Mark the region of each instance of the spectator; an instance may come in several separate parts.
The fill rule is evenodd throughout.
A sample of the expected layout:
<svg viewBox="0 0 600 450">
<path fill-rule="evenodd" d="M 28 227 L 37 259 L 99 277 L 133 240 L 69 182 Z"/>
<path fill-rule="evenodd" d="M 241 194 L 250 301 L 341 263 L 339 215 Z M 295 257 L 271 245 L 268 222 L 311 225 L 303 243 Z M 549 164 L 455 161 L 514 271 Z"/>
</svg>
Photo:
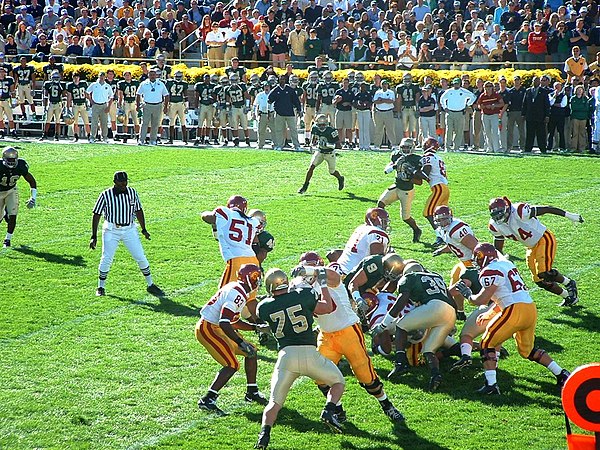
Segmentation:
<svg viewBox="0 0 600 450">
<path fill-rule="evenodd" d="M 509 9 L 501 15 L 500 23 L 505 30 L 515 32 L 519 30 L 523 22 L 523 17 L 518 13 L 519 2 L 516 0 L 511 0 L 508 5 Z"/>
<path fill-rule="evenodd" d="M 580 85 L 575 88 L 575 95 L 571 97 L 570 102 L 571 118 L 570 116 L 571 132 L 572 138 L 571 145 L 572 149 L 578 153 L 584 152 L 588 144 L 586 125 L 587 121 L 591 118 L 589 100 L 585 95 L 584 86 Z"/>
<path fill-rule="evenodd" d="M 581 56 L 585 58 L 587 55 L 587 47 L 589 44 L 589 30 L 585 26 L 584 20 L 581 18 L 577 19 L 575 29 L 571 30 L 570 44 L 572 49 L 577 46 L 580 50 Z"/>
<path fill-rule="evenodd" d="M 420 46 L 420 50 L 417 58 L 418 64 L 418 69 L 431 69 L 433 61 L 432 58 L 431 53 L 429 49 L 429 43 L 423 42 Z"/>
<path fill-rule="evenodd" d="M 364 64 L 359 64 L 365 61 L 365 56 L 368 49 L 366 45 L 364 45 L 364 41 L 363 37 L 358 37 L 357 42 L 350 51 L 350 66 L 359 70 L 363 70 L 365 68 Z"/>
<path fill-rule="evenodd" d="M 380 69 L 385 70 L 395 70 L 396 66 L 398 62 L 398 57 L 396 51 L 390 47 L 388 39 L 382 40 L 382 48 L 378 51 L 376 60 L 379 64 Z"/>
<path fill-rule="evenodd" d="M 572 47 L 572 56 L 568 58 L 565 62 L 563 71 L 567 74 L 567 83 L 571 83 L 573 77 L 581 77 L 588 68 L 586 60 L 581 54 L 579 46 Z"/>
<path fill-rule="evenodd" d="M 419 98 L 417 106 L 419 114 L 419 125 L 421 140 L 421 142 L 429 136 L 436 136 L 436 119 L 438 106 L 437 105 L 436 99 L 432 94 L 433 89 L 430 84 L 426 84 L 421 88 L 422 94 Z"/>
<path fill-rule="evenodd" d="M 161 53 L 166 54 L 168 58 L 172 58 L 175 46 L 175 44 L 167 28 L 162 28 L 161 32 L 161 36 L 156 40 L 156 45 Z"/>
<path fill-rule="evenodd" d="M 317 36 L 322 42 L 323 49 L 326 53 L 328 51 L 331 40 L 333 28 L 333 22 L 329 15 L 331 14 L 333 5 L 329 2 L 324 10 L 323 9 L 322 17 L 315 22 L 314 26 L 317 32 Z"/>
<path fill-rule="evenodd" d="M 220 27 L 224 33 L 225 37 L 225 46 L 224 61 L 230 61 L 234 57 L 236 57 L 238 52 L 236 45 L 237 38 L 242 31 L 238 28 L 238 23 L 236 20 L 232 20 L 229 25 L 229 26 L 225 28 L 220 23 Z"/>
<path fill-rule="evenodd" d="M 153 59 L 158 55 L 160 54 L 159 48 L 156 45 L 156 41 L 153 37 L 148 40 L 148 46 L 145 50 L 144 52 L 144 56 L 149 59 Z M 221 64 L 225 64 L 222 61 Z M 220 66 L 215 66 L 218 67 Z"/>
<path fill-rule="evenodd" d="M 270 55 L 271 48 L 270 43 L 271 35 L 269 31 L 269 27 L 265 22 L 261 26 L 261 31 L 257 35 L 256 45 L 257 47 L 257 60 L 263 62 L 263 65 L 268 65 L 267 62 L 271 60 Z"/>
<path fill-rule="evenodd" d="M 559 135 L 559 149 L 562 151 L 566 150 L 565 133 L 565 118 L 569 115 L 568 102 L 568 97 L 564 91 L 563 86 L 559 81 L 554 84 L 554 90 L 549 94 L 550 114 L 548 125 L 548 140 L 547 149 L 552 150 L 553 148 L 555 131 L 557 131 Z"/>
<path fill-rule="evenodd" d="M 219 29 L 219 25 L 216 21 L 211 24 L 211 31 L 207 34 L 205 39 L 207 47 L 208 65 L 212 68 L 224 67 L 224 54 L 223 47 L 225 42 L 225 38 L 223 34 Z"/>
<path fill-rule="evenodd" d="M 271 6 L 271 2 L 268 0 L 257 0 L 255 4 L 254 5 L 254 9 L 258 10 L 260 15 L 265 16 L 267 15 L 267 13 Z M 315 4 L 314 0 L 312 0 L 310 4 Z"/>
<path fill-rule="evenodd" d="M 27 7 L 27 12 L 33 16 L 33 17 L 36 21 L 40 20 L 43 16 L 44 14 L 44 10 L 43 5 L 39 4 L 38 0 L 31 0 L 31 4 Z"/>
<path fill-rule="evenodd" d="M 253 59 L 255 47 L 255 40 L 253 34 L 249 31 L 247 23 L 242 23 L 241 28 L 241 32 L 238 36 L 236 41 L 236 45 L 238 50 L 237 57 L 242 61 L 250 61 Z"/>
<path fill-rule="evenodd" d="M 18 30 L 15 36 L 15 40 L 18 54 L 29 54 L 33 39 L 31 32 L 27 28 L 26 24 L 24 22 L 20 22 L 18 28 Z"/>
<path fill-rule="evenodd" d="M 42 17 L 41 21 L 41 25 L 43 30 L 46 31 L 53 29 L 54 29 L 56 23 L 59 19 L 60 18 L 56 15 L 51 7 L 47 7 L 45 10 L 46 12 Z"/>
<path fill-rule="evenodd" d="M 502 16 L 504 13 L 509 11 L 509 7 L 507 5 L 507 0 L 499 0 L 498 5 L 494 10 L 493 21 L 496 24 L 501 25 L 501 20 Z"/>
<path fill-rule="evenodd" d="M 117 37 L 116 37 L 113 43 L 111 50 L 112 55 L 116 60 L 116 62 L 122 62 L 125 57 L 125 45 L 123 37 L 119 36 Z"/>
<path fill-rule="evenodd" d="M 68 47 L 67 43 L 65 42 L 63 34 L 58 34 L 55 41 L 52 43 L 50 53 L 57 56 L 61 57 L 65 55 Z"/>
<path fill-rule="evenodd" d="M 94 39 L 90 36 L 85 36 L 84 39 L 84 46 L 82 52 L 82 56 L 90 58 L 92 57 L 95 49 Z"/>
<path fill-rule="evenodd" d="M 105 37 L 99 37 L 96 45 L 93 52 L 92 56 L 95 60 L 94 59 L 94 64 L 109 64 L 110 60 L 103 58 L 111 57 L 112 53 L 110 48 L 107 44 L 107 41 Z"/>
<path fill-rule="evenodd" d="M 437 63 L 449 62 L 453 53 L 445 45 L 445 37 L 437 37 L 437 47 L 433 50 L 432 55 L 432 60 Z M 448 64 L 435 64 L 434 68 L 437 70 L 441 69 L 444 70 L 448 69 Z"/>
<path fill-rule="evenodd" d="M 202 21 L 197 30 L 197 37 L 200 38 L 200 51 L 203 56 L 207 54 L 207 47 L 206 40 L 207 34 L 212 31 L 212 27 L 210 17 L 208 14 L 203 16 Z M 217 27 L 218 29 L 218 24 Z"/>
<path fill-rule="evenodd" d="M 274 34 L 271 36 L 270 41 L 272 64 L 275 67 L 284 68 L 287 54 L 288 54 L 289 48 L 287 44 L 287 40 L 283 34 L 283 28 L 281 25 L 277 25 Z"/>
<path fill-rule="evenodd" d="M 142 57 L 141 51 L 139 45 L 137 44 L 135 36 L 128 36 L 126 42 L 123 52 L 125 59 L 138 59 Z"/>
<path fill-rule="evenodd" d="M 553 62 L 562 62 L 566 60 L 569 56 L 571 51 L 570 44 L 570 34 L 564 21 L 559 21 L 556 30 L 554 34 L 557 41 L 556 46 L 556 52 L 553 53 Z"/>
<path fill-rule="evenodd" d="M 472 59 L 472 63 L 480 63 L 469 66 L 472 69 L 487 68 L 486 64 L 489 60 L 488 56 L 489 52 L 487 48 L 483 46 L 479 37 L 475 38 L 475 43 L 471 47 L 469 51 L 469 55 Z"/>
<path fill-rule="evenodd" d="M 424 4 L 424 0 L 417 0 L 417 5 L 414 6 L 411 11 L 415 14 L 415 17 L 417 21 L 422 21 L 426 14 L 430 13 L 431 11 L 430 7 L 428 5 Z"/>
<path fill-rule="evenodd" d="M 517 51 L 514 44 L 514 41 L 508 41 L 502 55 L 502 61 L 506 63 L 514 63 L 518 62 L 518 56 Z M 511 64 L 505 64 L 508 66 Z"/>
<path fill-rule="evenodd" d="M 499 40 L 497 41 L 496 42 L 496 47 L 492 50 L 490 52 L 488 56 L 490 62 L 498 63 L 503 61 L 503 56 L 504 50 L 502 46 L 502 42 Z M 499 67 L 495 65 L 491 65 L 491 69 L 495 69 Z"/>
<path fill-rule="evenodd" d="M 545 63 L 545 56 L 547 52 L 547 33 L 542 30 L 542 24 L 536 21 L 534 24 L 534 31 L 528 34 L 528 46 L 527 50 L 531 62 L 541 63 Z M 537 66 L 532 67 L 537 69 Z"/>
<path fill-rule="evenodd" d="M 487 81 L 484 85 L 484 91 L 478 98 L 476 103 L 482 113 L 482 118 L 486 152 L 495 153 L 499 152 L 501 147 L 500 143 L 499 128 L 499 115 L 504 107 L 504 102 L 500 94 L 494 91 L 493 83 Z M 478 146 L 478 142 L 475 142 L 476 146 Z"/>
<path fill-rule="evenodd" d="M 37 45 L 36 44 L 35 52 L 36 54 L 41 53 L 47 56 L 48 55 L 50 54 L 51 44 L 47 41 L 47 37 L 46 35 L 42 33 L 39 37 L 39 41 Z"/>
<path fill-rule="evenodd" d="M 401 68 L 408 69 L 412 68 L 414 63 L 417 62 L 417 52 L 416 48 L 412 43 L 411 37 L 406 36 L 403 44 L 399 47 L 398 52 L 399 67 Z"/>
<path fill-rule="evenodd" d="M 310 0 L 309 4 L 304 11 L 304 17 L 306 21 L 309 25 L 314 25 L 318 19 L 322 18 L 323 11 L 323 7 L 317 4 L 315 0 Z"/>
<path fill-rule="evenodd" d="M 463 39 L 459 39 L 457 42 L 457 49 L 453 51 L 451 56 L 450 61 L 459 64 L 454 64 L 454 68 L 458 70 L 469 70 L 469 65 L 465 64 L 472 61 L 471 57 Z"/>
<path fill-rule="evenodd" d="M 525 118 L 526 124 L 526 139 L 524 153 L 531 153 L 534 142 L 534 138 L 537 138 L 537 142 L 541 152 L 546 154 L 546 124 L 549 120 L 550 108 L 548 95 L 544 92 L 540 86 L 540 77 L 534 76 L 532 83 L 532 87 L 526 90 L 523 102 L 522 114 Z"/>
<path fill-rule="evenodd" d="M 287 43 L 290 49 L 290 58 L 292 63 L 298 63 L 294 66 L 298 68 L 305 68 L 306 54 L 305 44 L 309 38 L 308 33 L 302 27 L 302 20 L 296 20 L 294 24 L 294 30 L 290 31 Z"/>
<path fill-rule="evenodd" d="M 34 28 L 36 24 L 36 22 L 35 18 L 31 14 L 27 12 L 27 6 L 23 5 L 18 9 L 19 13 L 16 17 L 15 22 L 17 23 L 24 22 L 28 28 L 29 27 Z"/>
</svg>

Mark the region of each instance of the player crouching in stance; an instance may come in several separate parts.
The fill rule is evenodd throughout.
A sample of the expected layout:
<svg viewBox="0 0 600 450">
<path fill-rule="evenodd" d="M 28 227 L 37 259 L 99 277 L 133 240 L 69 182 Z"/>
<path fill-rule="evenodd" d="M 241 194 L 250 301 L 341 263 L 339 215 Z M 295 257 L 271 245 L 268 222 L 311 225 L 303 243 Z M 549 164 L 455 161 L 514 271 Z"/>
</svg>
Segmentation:
<svg viewBox="0 0 600 450">
<path fill-rule="evenodd" d="M 326 115 L 320 114 L 316 119 L 316 123 L 311 130 L 312 140 L 312 145 L 318 144 L 318 149 L 313 156 L 303 185 L 297 192 L 301 194 L 305 193 L 308 188 L 311 179 L 313 175 L 314 169 L 324 161 L 326 161 L 328 166 L 329 172 L 332 176 L 336 177 L 338 181 L 338 189 L 341 190 L 344 188 L 344 178 L 336 168 L 336 160 L 335 149 L 341 149 L 338 131 L 334 128 L 330 126 Z"/>
<path fill-rule="evenodd" d="M 477 322 L 479 325 L 487 323 L 481 342 L 481 352 L 485 374 L 485 385 L 477 391 L 484 395 L 499 395 L 500 391 L 496 379 L 497 358 L 496 347 L 514 335 L 519 355 L 546 367 L 557 377 L 557 386 L 562 387 L 569 375 L 568 371 L 562 368 L 542 349 L 534 348 L 535 330 L 537 319 L 537 309 L 515 265 L 508 260 L 500 259 L 494 246 L 488 243 L 481 243 L 476 246 L 473 252 L 473 263 L 479 271 L 479 279 L 483 289 L 479 294 L 472 296 L 464 289 L 463 294 L 474 305 L 486 305 L 491 299 L 495 303 L 494 307 L 478 316 Z"/>
<path fill-rule="evenodd" d="M 320 418 L 333 432 L 342 433 L 342 427 L 335 414 L 336 408 L 344 391 L 345 381 L 343 375 L 333 362 L 323 356 L 316 350 L 314 335 L 312 329 L 314 315 L 328 314 L 334 311 L 334 306 L 329 292 L 327 272 L 318 269 L 314 272 L 321 289 L 321 295 L 311 288 L 289 289 L 289 281 L 287 276 L 281 269 L 273 268 L 268 271 L 265 277 L 266 290 L 270 296 L 259 304 L 257 310 L 259 318 L 268 323 L 278 343 L 279 354 L 271 380 L 271 390 L 269 402 L 263 413 L 261 430 L 255 448 L 266 449 L 269 443 L 271 429 L 294 381 L 303 375 L 330 386 L 327 396 L 327 402 Z"/>
<path fill-rule="evenodd" d="M 254 264 L 243 264 L 240 269 L 237 276 L 237 281 L 232 281 L 221 288 L 200 311 L 201 318 L 196 325 L 195 330 L 196 338 L 207 350 L 216 361 L 220 363 L 223 367 L 217 374 L 206 395 L 199 400 L 198 404 L 199 408 L 220 414 L 224 414 L 216 404 L 217 398 L 220 390 L 240 368 L 236 355 L 244 356 L 244 360 L 247 383 L 246 401 L 266 405 L 267 401 L 263 394 L 259 392 L 256 382 L 257 368 L 257 357 L 256 348 L 240 336 L 236 329 L 248 331 L 265 328 L 269 326 L 251 324 L 238 319 L 248 299 L 248 295 L 260 286 L 261 278 L 261 268 Z"/>
<path fill-rule="evenodd" d="M 414 196 L 414 184 L 422 184 L 422 179 L 414 176 L 421 171 L 421 157 L 413 153 L 415 145 L 413 139 L 409 138 L 403 138 L 400 144 L 400 148 L 391 154 L 391 161 L 385 168 L 384 173 L 388 174 L 396 170 L 396 182 L 388 188 L 381 195 L 378 201 L 378 207 L 383 208 L 399 200 L 400 202 L 400 212 L 403 221 L 410 226 L 413 231 L 413 243 L 418 242 L 422 233 L 415 220 L 411 215 L 411 209 Z"/>
<path fill-rule="evenodd" d="M 405 350 L 407 346 L 409 332 L 418 330 L 429 329 L 427 336 L 423 342 L 423 355 L 426 360 L 431 372 L 429 387 L 431 391 L 437 390 L 442 381 L 436 350 L 444 346 L 447 336 L 454 327 L 456 318 L 456 308 L 442 277 L 438 274 L 426 271 L 417 261 L 406 262 L 402 276 L 398 282 L 399 297 L 394 305 L 384 318 L 380 324 L 373 329 L 373 334 L 377 335 L 390 327 L 395 321 L 396 329 L 396 360 L 394 368 L 388 375 L 388 379 L 392 379 L 410 370 Z M 396 321 L 401 311 L 403 311 L 410 299 L 416 307 Z"/>
<path fill-rule="evenodd" d="M 393 422 L 404 423 L 404 417 L 393 405 L 383 390 L 383 386 L 374 369 L 366 348 L 359 317 L 352 308 L 347 290 L 339 274 L 333 270 L 322 267 L 324 263 L 321 257 L 316 252 L 307 252 L 300 257 L 300 264 L 292 274 L 300 277 L 317 291 L 315 272 L 324 271 L 327 277 L 327 287 L 336 307 L 333 311 L 327 314 L 317 315 L 317 320 L 319 327 L 319 334 L 317 340 L 317 348 L 320 353 L 337 365 L 342 357 L 346 358 L 359 383 L 367 392 L 378 400 L 385 415 Z M 346 414 L 341 404 L 336 406 L 336 416 L 340 422 L 345 422 Z M 321 383 L 318 388 L 327 396 L 330 387 Z"/>
<path fill-rule="evenodd" d="M 494 237 L 494 247 L 502 253 L 505 238 L 509 238 L 521 243 L 527 247 L 526 258 L 534 282 L 543 289 L 564 298 L 560 306 L 573 306 L 579 301 L 576 282 L 561 274 L 553 266 L 557 243 L 554 234 L 541 223 L 538 217 L 545 214 L 552 214 L 565 217 L 575 223 L 583 223 L 582 215 L 573 213 L 551 206 L 531 206 L 526 203 L 517 203 L 513 205 L 507 197 L 491 199 L 489 206 L 490 216 L 489 229 Z M 564 284 L 564 290 L 559 284 Z"/>
<path fill-rule="evenodd" d="M 34 208 L 36 204 L 37 190 L 37 184 L 35 179 L 29 171 L 29 167 L 26 161 L 18 157 L 18 151 L 12 147 L 6 147 L 2 153 L 2 162 L 0 165 L 0 222 L 5 216 L 7 223 L 7 231 L 3 245 L 4 249 L 10 247 L 12 236 L 16 227 L 16 222 L 19 206 L 19 198 L 17 184 L 18 179 L 22 176 L 29 183 L 31 190 L 31 196 L 27 203 L 27 208 Z"/>
</svg>

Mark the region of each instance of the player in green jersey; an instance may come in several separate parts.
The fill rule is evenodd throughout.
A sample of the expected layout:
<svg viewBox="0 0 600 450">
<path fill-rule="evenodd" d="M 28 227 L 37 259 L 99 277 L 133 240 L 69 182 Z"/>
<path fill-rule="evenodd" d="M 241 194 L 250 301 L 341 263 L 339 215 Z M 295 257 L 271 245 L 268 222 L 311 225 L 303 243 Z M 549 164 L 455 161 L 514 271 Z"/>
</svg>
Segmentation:
<svg viewBox="0 0 600 450">
<path fill-rule="evenodd" d="M 323 162 L 326 161 L 328 165 L 329 173 L 338 179 L 338 189 L 341 190 L 344 188 L 344 178 L 336 168 L 336 157 L 334 149 L 340 149 L 341 147 L 337 130 L 329 125 L 328 119 L 325 115 L 321 114 L 316 118 L 316 123 L 311 130 L 312 138 L 312 145 L 318 145 L 318 149 L 313 155 L 303 186 L 299 189 L 298 193 L 303 194 L 307 190 L 315 168 Z"/>
<path fill-rule="evenodd" d="M 312 328 L 314 314 L 329 314 L 334 308 L 327 286 L 327 275 L 325 271 L 318 271 L 317 279 L 321 288 L 321 296 L 311 288 L 289 290 L 289 281 L 287 275 L 281 269 L 273 268 L 268 271 L 265 277 L 265 287 L 270 296 L 259 304 L 257 311 L 258 317 L 269 324 L 278 343 L 279 352 L 271 382 L 271 395 L 262 417 L 262 427 L 255 448 L 266 449 L 270 440 L 270 431 L 293 383 L 300 376 L 307 376 L 331 387 L 327 395 L 327 403 L 319 418 L 335 432 L 342 433 L 342 427 L 335 415 L 335 406 L 339 402 L 344 391 L 345 379 L 335 364 L 320 354 L 316 348 L 316 340 Z"/>
</svg>

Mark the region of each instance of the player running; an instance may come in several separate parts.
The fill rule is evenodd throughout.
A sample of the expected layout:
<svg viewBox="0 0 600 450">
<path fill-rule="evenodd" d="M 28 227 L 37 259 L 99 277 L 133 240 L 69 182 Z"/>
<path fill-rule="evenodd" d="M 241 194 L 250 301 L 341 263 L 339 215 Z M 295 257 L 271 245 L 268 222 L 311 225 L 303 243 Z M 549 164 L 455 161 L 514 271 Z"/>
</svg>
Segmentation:
<svg viewBox="0 0 600 450">
<path fill-rule="evenodd" d="M 553 268 L 557 243 L 554 234 L 541 223 L 538 217 L 545 214 L 551 214 L 565 217 L 575 223 L 583 223 L 582 215 L 573 213 L 551 206 L 532 206 L 526 203 L 517 203 L 513 205 L 507 197 L 491 199 L 489 206 L 490 216 L 489 229 L 494 237 L 494 247 L 502 253 L 505 238 L 511 239 L 521 243 L 527 247 L 526 258 L 534 282 L 543 289 L 563 298 L 560 306 L 574 306 L 579 300 L 576 281 L 561 274 L 557 269 Z M 559 286 L 560 282 L 564 287 Z"/>
<path fill-rule="evenodd" d="M 341 149 L 338 132 L 335 128 L 331 127 L 327 118 L 324 114 L 320 114 L 316 120 L 316 125 L 313 126 L 311 131 L 312 137 L 312 145 L 318 145 L 318 149 L 313 156 L 303 185 L 298 191 L 299 195 L 305 193 L 307 190 L 315 168 L 326 160 L 330 174 L 338 179 L 338 189 L 341 190 L 344 188 L 344 178 L 336 168 L 336 160 L 335 149 Z"/>
</svg>

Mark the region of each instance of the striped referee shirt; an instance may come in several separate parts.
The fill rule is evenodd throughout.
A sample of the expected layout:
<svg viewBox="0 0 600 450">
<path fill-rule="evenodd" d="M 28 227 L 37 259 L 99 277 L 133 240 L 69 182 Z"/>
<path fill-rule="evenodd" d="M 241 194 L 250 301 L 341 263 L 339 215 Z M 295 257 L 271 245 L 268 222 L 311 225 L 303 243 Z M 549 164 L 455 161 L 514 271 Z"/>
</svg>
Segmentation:
<svg viewBox="0 0 600 450">
<path fill-rule="evenodd" d="M 136 217 L 136 212 L 143 209 L 136 190 L 128 186 L 125 192 L 120 193 L 116 193 L 114 188 L 107 189 L 101 193 L 93 209 L 93 214 L 103 215 L 106 221 L 121 226 L 129 225 L 133 223 Z"/>
</svg>

